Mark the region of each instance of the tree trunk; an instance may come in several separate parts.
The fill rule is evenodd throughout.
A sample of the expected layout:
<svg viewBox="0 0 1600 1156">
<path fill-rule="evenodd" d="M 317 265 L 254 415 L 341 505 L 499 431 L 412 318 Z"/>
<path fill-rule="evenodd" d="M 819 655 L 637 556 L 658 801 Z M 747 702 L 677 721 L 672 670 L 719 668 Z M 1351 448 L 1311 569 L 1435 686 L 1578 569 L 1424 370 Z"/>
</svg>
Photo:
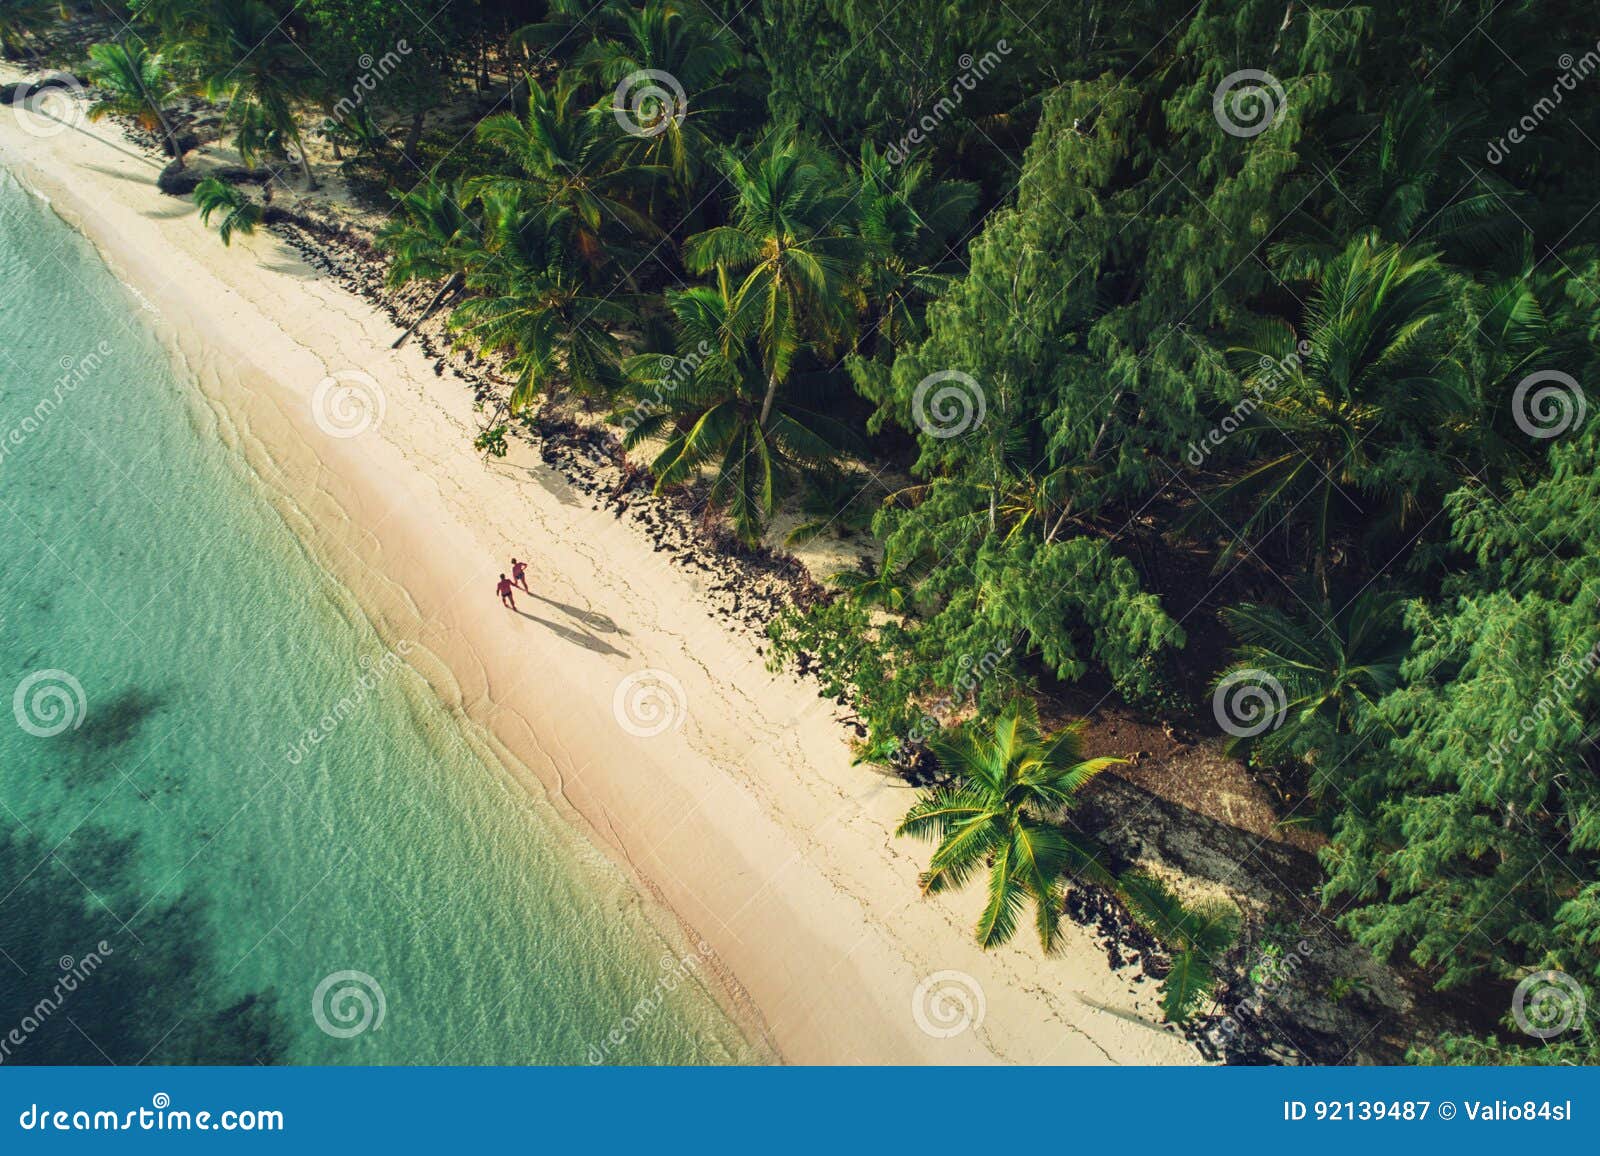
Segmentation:
<svg viewBox="0 0 1600 1156">
<path fill-rule="evenodd" d="M 1125 387 L 1119 390 L 1112 400 L 1088 453 L 1087 461 L 1090 465 L 1097 459 L 1102 443 L 1109 426 L 1110 417 L 1126 391 Z M 1070 500 L 1065 503 L 1061 514 L 1047 532 L 1045 540 L 1047 544 L 1052 542 L 1057 534 L 1074 512 L 1075 500 Z"/>
<path fill-rule="evenodd" d="M 162 129 L 169 151 L 180 170 L 184 168 L 183 151 L 181 143 L 177 133 L 163 110 L 158 106 L 152 105 L 153 109 Z"/>
<path fill-rule="evenodd" d="M 310 165 L 307 151 L 303 143 L 297 141 L 301 169 L 307 184 L 307 191 L 316 191 L 319 187 Z"/>
<path fill-rule="evenodd" d="M 453 294 L 460 289 L 463 282 L 461 273 L 453 273 L 444 283 L 425 309 L 397 339 L 390 348 L 399 348 L 430 315 L 436 310 L 446 297 L 446 293 Z"/>
<path fill-rule="evenodd" d="M 759 425 L 762 429 L 766 428 L 771 411 L 773 407 L 779 383 L 776 373 L 771 373 L 759 417 Z"/>
<path fill-rule="evenodd" d="M 426 109 L 415 111 L 403 148 L 403 155 L 409 163 L 416 165 L 415 153 L 420 143 L 425 123 Z"/>
<path fill-rule="evenodd" d="M 769 371 L 769 379 L 758 422 L 760 428 L 765 429 L 774 404 L 779 383 L 775 367 Z M 780 270 L 783 266 L 779 265 L 775 267 L 773 291 L 775 298 L 783 293 L 783 281 Z M 776 349 L 770 351 L 775 361 Z"/>
</svg>

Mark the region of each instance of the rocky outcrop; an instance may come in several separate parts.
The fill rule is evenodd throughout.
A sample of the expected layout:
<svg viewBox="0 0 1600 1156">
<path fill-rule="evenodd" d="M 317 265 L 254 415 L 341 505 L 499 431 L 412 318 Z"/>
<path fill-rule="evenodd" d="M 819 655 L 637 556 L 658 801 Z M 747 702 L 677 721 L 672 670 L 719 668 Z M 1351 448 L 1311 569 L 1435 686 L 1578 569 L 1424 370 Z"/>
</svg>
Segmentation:
<svg viewBox="0 0 1600 1156">
<path fill-rule="evenodd" d="M 167 165 L 156 180 L 161 193 L 176 196 L 186 196 L 192 193 L 201 181 L 214 177 L 236 184 L 243 183 L 263 184 L 270 176 L 266 169 L 253 169 L 235 165 L 211 164 L 197 161 L 180 168 L 176 162 Z"/>
<path fill-rule="evenodd" d="M 63 71 L 55 71 L 38 78 L 0 85 L 0 104 L 11 105 L 37 91 L 50 88 L 60 88 L 72 90 L 81 90 L 86 87 L 82 80 L 71 73 Z"/>
</svg>

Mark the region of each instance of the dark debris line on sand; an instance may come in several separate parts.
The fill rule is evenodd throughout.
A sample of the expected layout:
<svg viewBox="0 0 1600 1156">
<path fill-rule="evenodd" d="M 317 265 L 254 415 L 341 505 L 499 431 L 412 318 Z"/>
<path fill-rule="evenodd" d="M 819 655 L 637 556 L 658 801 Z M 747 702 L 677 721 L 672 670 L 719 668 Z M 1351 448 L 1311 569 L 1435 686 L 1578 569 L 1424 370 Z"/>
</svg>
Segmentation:
<svg viewBox="0 0 1600 1156">
<path fill-rule="evenodd" d="M 765 626 L 777 613 L 791 606 L 806 606 L 831 596 L 795 557 L 765 547 L 745 548 L 707 512 L 703 487 L 666 495 L 652 494 L 648 472 L 626 462 L 618 436 L 606 429 L 546 414 L 513 426 L 576 495 L 588 498 L 590 507 L 629 521 L 675 564 L 696 575 L 701 592 L 719 618 L 748 633 L 759 652 L 764 652 Z M 1322 1033 L 1306 1024 L 1297 1012 L 1317 999 L 1308 991 L 1297 999 L 1285 997 L 1261 1014 L 1251 1004 L 1252 985 L 1242 962 L 1233 958 L 1223 969 L 1212 1010 L 1179 1029 L 1205 1059 L 1230 1063 L 1278 1064 L 1350 1062 L 1343 1031 Z M 264 224 L 317 269 L 406 329 L 435 294 L 431 285 L 390 291 L 383 282 L 384 258 L 361 231 L 296 211 L 277 210 Z M 1162 980 L 1170 965 L 1163 949 L 1111 896 L 1081 885 L 1070 890 L 1066 916 L 1095 932 L 1114 972 L 1137 965 L 1131 984 Z M 410 338 L 433 363 L 436 375 L 452 374 L 488 406 L 497 402 L 502 388 L 492 378 L 493 361 L 451 350 L 440 310 Z M 1392 1061 L 1395 1057 L 1369 1051 L 1366 1058 Z M 848 726 L 847 713 L 837 719 Z"/>
</svg>

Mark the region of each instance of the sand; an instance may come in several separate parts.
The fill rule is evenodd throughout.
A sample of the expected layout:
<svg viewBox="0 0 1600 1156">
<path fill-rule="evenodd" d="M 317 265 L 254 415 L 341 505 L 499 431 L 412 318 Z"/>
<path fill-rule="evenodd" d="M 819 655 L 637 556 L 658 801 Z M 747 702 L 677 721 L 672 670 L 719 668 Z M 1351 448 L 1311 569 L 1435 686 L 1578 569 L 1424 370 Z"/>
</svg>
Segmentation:
<svg viewBox="0 0 1600 1156">
<path fill-rule="evenodd" d="M 384 637 L 414 643 L 410 657 L 447 705 L 490 736 L 524 790 L 547 793 L 716 955 L 733 1011 L 790 1063 L 1198 1063 L 1197 1051 L 1159 1022 L 1153 982 L 1135 983 L 1136 967 L 1113 972 L 1089 931 L 1067 924 L 1061 949 L 1046 959 L 1029 935 L 987 954 L 970 940 L 983 889 L 924 900 L 915 883 L 928 848 L 892 835 L 913 793 L 898 781 L 852 765 L 835 707 L 800 678 L 768 672 L 750 640 L 715 617 L 698 596 L 694 574 L 668 563 L 643 535 L 582 499 L 524 443 L 490 464 L 470 447 L 480 423 L 469 391 L 410 344 L 394 352 L 395 325 L 264 232 L 224 248 L 187 202 L 158 194 L 155 162 L 138 158 L 109 123 L 41 138 L 22 131 L 11 109 L 0 109 L 0 163 L 44 195 L 99 248 L 186 367 L 308 547 L 354 591 Z M 341 392 L 318 389 L 327 378 L 382 394 L 381 421 L 344 411 L 361 432 L 336 437 Z M 529 560 L 532 595 L 519 594 L 517 614 L 501 607 L 493 586 L 513 555 Z"/>
</svg>

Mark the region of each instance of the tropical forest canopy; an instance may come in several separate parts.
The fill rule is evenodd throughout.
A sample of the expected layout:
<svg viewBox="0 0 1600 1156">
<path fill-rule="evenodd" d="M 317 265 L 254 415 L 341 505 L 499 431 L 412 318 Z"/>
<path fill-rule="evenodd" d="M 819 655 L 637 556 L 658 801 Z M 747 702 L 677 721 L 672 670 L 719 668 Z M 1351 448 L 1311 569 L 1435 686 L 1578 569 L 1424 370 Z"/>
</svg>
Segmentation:
<svg viewBox="0 0 1600 1156">
<path fill-rule="evenodd" d="M 137 0 L 131 25 L 99 52 L 97 82 L 182 154 L 173 93 L 201 92 L 220 103 L 242 153 L 309 184 L 304 142 L 326 137 L 350 166 L 393 193 L 381 238 L 394 284 L 436 284 L 459 342 L 503 357 L 513 414 L 573 393 L 613 412 L 618 437 L 662 490 L 698 484 L 708 511 L 752 546 L 785 500 L 819 512 L 815 527 L 868 530 L 874 559 L 826 598 L 772 624 L 778 661 L 804 654 L 861 715 L 866 759 L 945 768 L 906 826 L 940 841 L 929 887 L 992 875 L 982 936 L 1002 939 L 1030 908 L 1049 946 L 1059 881 L 1084 861 L 1045 821 L 1098 766 L 1043 733 L 1031 703 L 1076 682 L 1227 738 L 1255 771 L 1297 783 L 1294 816 L 1326 834 L 1324 899 L 1352 937 L 1448 990 L 1558 970 L 1600 992 L 1600 683 L 1600 357 L 1600 9 L 1567 0 L 1411 0 L 1398 4 L 1241 0 L 1044 0 L 1016 5 L 927 0 L 576 0 L 418 5 L 371 0 Z M 1457 1040 L 1452 1056 L 1561 1059 L 1595 1043 L 1592 1030 L 1534 1050 Z M 26 5 L 4 26 L 7 49 L 27 49 Z M 464 129 L 440 111 L 465 102 L 474 112 Z"/>
</svg>

